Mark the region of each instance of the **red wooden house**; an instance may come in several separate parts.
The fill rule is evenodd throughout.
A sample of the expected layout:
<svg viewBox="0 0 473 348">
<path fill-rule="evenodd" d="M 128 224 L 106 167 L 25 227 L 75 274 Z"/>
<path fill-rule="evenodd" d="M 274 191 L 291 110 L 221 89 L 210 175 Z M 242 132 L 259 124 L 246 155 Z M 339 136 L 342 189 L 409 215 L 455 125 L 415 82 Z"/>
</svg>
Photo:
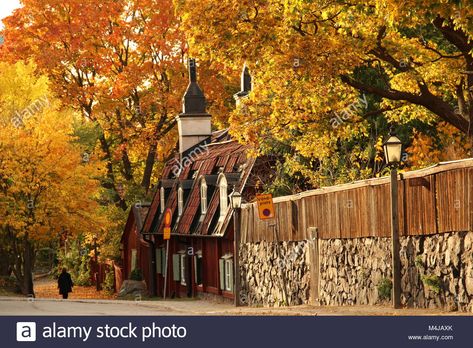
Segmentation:
<svg viewBox="0 0 473 348">
<path fill-rule="evenodd" d="M 146 218 L 149 208 L 149 204 L 135 204 L 131 209 L 121 238 L 122 250 L 122 259 L 123 279 L 129 279 L 131 272 L 135 269 L 139 269 L 149 277 L 149 272 L 150 268 L 148 265 L 150 262 L 150 243 L 146 241 L 142 238 L 141 232 L 144 220 Z"/>
<path fill-rule="evenodd" d="M 138 214 L 133 208 L 122 239 L 124 254 L 124 263 L 126 272 L 131 272 L 133 267 L 141 267 L 151 295 L 163 296 L 165 277 L 166 257 L 168 262 L 167 274 L 166 297 L 209 296 L 215 295 L 230 299 L 234 298 L 234 269 L 233 262 L 234 254 L 232 209 L 229 200 L 229 194 L 234 190 L 241 192 L 242 196 L 248 198 L 255 194 L 255 184 L 251 178 L 251 173 L 258 161 L 247 155 L 248 147 L 239 143 L 231 138 L 226 130 L 211 132 L 211 117 L 206 111 L 206 100 L 197 83 L 195 61 L 189 60 L 190 83 L 183 98 L 183 112 L 176 117 L 179 133 L 179 145 L 174 156 L 166 164 L 152 201 L 142 225 L 136 223 Z M 169 244 L 169 252 L 166 256 L 166 243 L 163 239 L 164 213 L 168 207 L 172 211 L 171 236 Z M 246 96 L 252 87 L 248 70 L 244 68 L 242 76 L 242 91 L 234 95 L 237 100 Z"/>
</svg>

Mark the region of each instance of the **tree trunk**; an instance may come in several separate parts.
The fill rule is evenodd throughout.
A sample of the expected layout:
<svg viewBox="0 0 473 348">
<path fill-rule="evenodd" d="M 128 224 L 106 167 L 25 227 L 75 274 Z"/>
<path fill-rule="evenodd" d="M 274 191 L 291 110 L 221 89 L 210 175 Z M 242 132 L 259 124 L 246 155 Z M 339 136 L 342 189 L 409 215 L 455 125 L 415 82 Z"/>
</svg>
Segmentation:
<svg viewBox="0 0 473 348">
<path fill-rule="evenodd" d="M 18 271 L 21 279 L 17 279 L 20 281 L 20 286 L 21 290 L 24 295 L 33 296 L 34 298 L 33 277 L 32 273 L 33 269 L 33 259 L 34 247 L 29 240 L 27 233 L 23 239 L 23 264 L 22 271 L 24 272 Z"/>
<path fill-rule="evenodd" d="M 154 165 L 156 159 L 157 147 L 157 143 L 158 142 L 154 141 L 149 145 L 148 153 L 145 165 L 145 168 L 141 185 L 145 190 L 147 194 L 150 186 L 151 178 L 151 177 Z"/>
<path fill-rule="evenodd" d="M 105 154 L 104 159 L 107 163 L 107 175 L 108 181 L 102 182 L 102 186 L 107 189 L 114 190 L 114 201 L 121 209 L 126 210 L 128 207 L 125 200 L 121 198 L 117 191 L 116 184 L 115 176 L 113 170 L 112 158 L 109 145 L 107 141 L 102 130 L 99 139 L 101 147 Z"/>
</svg>

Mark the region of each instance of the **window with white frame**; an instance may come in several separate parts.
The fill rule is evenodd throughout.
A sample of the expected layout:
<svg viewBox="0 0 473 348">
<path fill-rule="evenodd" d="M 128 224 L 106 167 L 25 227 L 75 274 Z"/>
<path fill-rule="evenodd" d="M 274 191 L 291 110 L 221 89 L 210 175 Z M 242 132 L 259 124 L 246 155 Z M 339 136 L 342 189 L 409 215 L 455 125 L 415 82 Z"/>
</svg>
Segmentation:
<svg viewBox="0 0 473 348">
<path fill-rule="evenodd" d="M 202 214 L 206 214 L 207 210 L 207 182 L 206 184 L 205 178 L 202 178 L 200 187 L 201 203 L 201 212 Z"/>
<path fill-rule="evenodd" d="M 220 199 L 220 214 L 219 221 L 223 221 L 226 215 L 228 208 L 228 186 L 226 178 L 223 174 L 219 177 L 219 181 L 218 183 L 219 187 Z"/>
<path fill-rule="evenodd" d="M 163 213 L 164 213 L 165 205 L 165 191 L 164 187 L 161 187 L 160 190 L 160 212 Z"/>
<path fill-rule="evenodd" d="M 226 255 L 219 259 L 220 286 L 220 289 L 226 291 L 233 291 L 234 285 L 234 278 L 233 259 L 232 255 Z"/>
<path fill-rule="evenodd" d="M 225 290 L 229 291 L 233 291 L 233 261 L 231 258 L 225 260 Z"/>
<path fill-rule="evenodd" d="M 184 199 L 184 194 L 183 189 L 184 188 L 180 187 L 178 189 L 178 216 L 180 217 L 182 215 L 183 211 Z"/>
</svg>

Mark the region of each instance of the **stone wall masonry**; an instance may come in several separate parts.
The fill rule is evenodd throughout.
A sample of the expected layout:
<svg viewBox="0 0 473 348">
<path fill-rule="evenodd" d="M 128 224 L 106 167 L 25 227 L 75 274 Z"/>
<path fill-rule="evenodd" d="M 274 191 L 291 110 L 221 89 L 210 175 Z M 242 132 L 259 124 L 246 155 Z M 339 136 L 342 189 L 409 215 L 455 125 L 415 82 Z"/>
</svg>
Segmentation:
<svg viewBox="0 0 473 348">
<path fill-rule="evenodd" d="M 428 308 L 441 308 L 469 312 L 473 312 L 473 232 L 455 232 L 426 236 L 417 236 L 401 237 L 400 242 L 402 304 L 409 307 Z M 389 302 L 389 298 L 382 298 L 381 284 L 391 281 L 391 239 L 369 237 L 367 238 L 319 240 L 320 259 L 319 304 L 324 305 L 377 304 Z"/>
<path fill-rule="evenodd" d="M 309 299 L 309 291 L 310 281 L 308 255 L 308 245 L 306 241 L 300 241 L 298 242 L 270 242 L 244 243 L 240 245 L 240 257 L 241 287 L 240 298 L 241 302 L 253 306 L 282 306 L 287 304 L 294 305 L 308 303 Z M 285 285 L 286 293 L 287 297 L 284 295 L 283 284 Z"/>
<path fill-rule="evenodd" d="M 319 241 L 320 259 L 319 303 L 323 305 L 349 305 L 358 304 L 362 305 L 380 303 L 377 286 L 383 279 L 391 279 L 391 267 L 390 238 L 358 238 L 356 239 L 332 239 Z"/>
</svg>

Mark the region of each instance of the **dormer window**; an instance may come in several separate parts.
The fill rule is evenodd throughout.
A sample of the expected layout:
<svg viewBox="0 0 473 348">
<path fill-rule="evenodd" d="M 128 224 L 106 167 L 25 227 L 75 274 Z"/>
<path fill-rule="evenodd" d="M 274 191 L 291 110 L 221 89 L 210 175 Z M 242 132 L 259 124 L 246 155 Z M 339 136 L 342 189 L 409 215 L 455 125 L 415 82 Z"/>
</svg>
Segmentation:
<svg viewBox="0 0 473 348">
<path fill-rule="evenodd" d="M 160 189 L 160 210 L 161 214 L 164 213 L 165 205 L 165 189 L 166 188 L 162 187 Z"/>
<path fill-rule="evenodd" d="M 207 210 L 207 184 L 205 178 L 202 178 L 200 186 L 201 205 L 201 212 L 202 214 L 206 214 Z"/>
<path fill-rule="evenodd" d="M 224 174 L 219 175 L 218 184 L 219 189 L 220 205 L 220 212 L 219 221 L 223 221 L 226 215 L 228 208 L 228 185 L 227 180 Z"/>
<path fill-rule="evenodd" d="M 182 187 L 179 187 L 178 190 L 178 214 L 179 218 L 181 216 L 183 212 L 184 198 L 184 191 Z"/>
</svg>

